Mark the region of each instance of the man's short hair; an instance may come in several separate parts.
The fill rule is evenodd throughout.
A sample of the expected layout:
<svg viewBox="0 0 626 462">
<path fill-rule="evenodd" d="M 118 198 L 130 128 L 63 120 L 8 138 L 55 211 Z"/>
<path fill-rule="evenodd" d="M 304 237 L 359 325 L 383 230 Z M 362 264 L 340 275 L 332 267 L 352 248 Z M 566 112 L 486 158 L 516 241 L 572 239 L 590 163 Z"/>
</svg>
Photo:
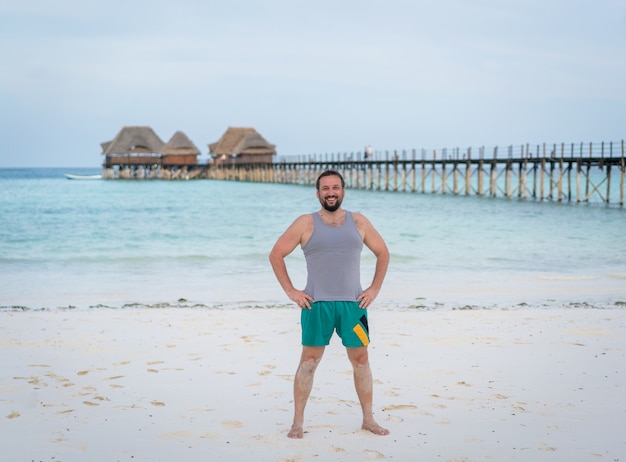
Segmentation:
<svg viewBox="0 0 626 462">
<path fill-rule="evenodd" d="M 335 170 L 330 169 L 321 173 L 318 177 L 316 181 L 316 189 L 319 190 L 320 186 L 320 182 L 321 178 L 328 176 L 332 176 L 333 175 L 339 177 L 341 181 L 342 189 L 345 189 L 345 182 L 343 177 L 339 172 Z"/>
</svg>

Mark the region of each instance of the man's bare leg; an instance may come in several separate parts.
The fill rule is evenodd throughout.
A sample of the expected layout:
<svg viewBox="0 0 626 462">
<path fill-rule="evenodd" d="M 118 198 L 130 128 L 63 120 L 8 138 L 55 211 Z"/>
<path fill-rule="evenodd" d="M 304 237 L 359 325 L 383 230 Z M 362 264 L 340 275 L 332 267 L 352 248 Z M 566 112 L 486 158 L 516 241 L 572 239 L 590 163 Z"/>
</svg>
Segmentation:
<svg viewBox="0 0 626 462">
<path fill-rule="evenodd" d="M 300 362 L 294 380 L 294 418 L 292 426 L 287 437 L 298 439 L 303 438 L 304 434 L 303 428 L 304 416 L 304 410 L 312 389 L 314 376 L 315 371 L 321 360 L 325 347 L 313 347 L 303 346 Z"/>
<path fill-rule="evenodd" d="M 353 367 L 355 388 L 361 405 L 363 416 L 362 429 L 366 430 L 378 435 L 388 435 L 389 431 L 378 424 L 374 419 L 372 406 L 373 398 L 373 382 L 370 365 L 369 366 L 367 347 L 361 347 L 357 348 L 347 348 L 348 356 Z"/>
</svg>

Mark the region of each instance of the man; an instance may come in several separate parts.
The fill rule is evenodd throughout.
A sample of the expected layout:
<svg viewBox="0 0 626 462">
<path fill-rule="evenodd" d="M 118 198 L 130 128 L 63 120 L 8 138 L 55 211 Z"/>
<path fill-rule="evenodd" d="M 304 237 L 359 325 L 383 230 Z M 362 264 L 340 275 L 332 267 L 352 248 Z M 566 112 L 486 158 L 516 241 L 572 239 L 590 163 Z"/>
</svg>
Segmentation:
<svg viewBox="0 0 626 462">
<path fill-rule="evenodd" d="M 335 330 L 342 340 L 353 368 L 354 382 L 363 415 L 362 428 L 378 435 L 386 435 L 390 432 L 374 420 L 372 408 L 373 382 L 368 356 L 369 335 L 367 317 L 367 310 L 380 291 L 388 267 L 389 252 L 383 239 L 365 216 L 342 209 L 341 205 L 345 195 L 345 182 L 339 171 L 327 170 L 319 176 L 316 183 L 316 194 L 322 207 L 317 213 L 303 215 L 296 219 L 276 242 L 270 254 L 270 261 L 274 272 L 286 295 L 301 308 L 302 350 L 300 361 L 294 380 L 294 420 L 287 437 L 294 438 L 303 438 L 304 410 L 312 388 L 315 371 Z M 288 274 L 284 259 L 299 245 L 304 251 L 307 267 L 307 283 L 304 290 L 299 290 L 294 287 Z M 364 243 L 376 256 L 376 267 L 371 285 L 363 291 L 360 282 L 360 255 Z"/>
</svg>

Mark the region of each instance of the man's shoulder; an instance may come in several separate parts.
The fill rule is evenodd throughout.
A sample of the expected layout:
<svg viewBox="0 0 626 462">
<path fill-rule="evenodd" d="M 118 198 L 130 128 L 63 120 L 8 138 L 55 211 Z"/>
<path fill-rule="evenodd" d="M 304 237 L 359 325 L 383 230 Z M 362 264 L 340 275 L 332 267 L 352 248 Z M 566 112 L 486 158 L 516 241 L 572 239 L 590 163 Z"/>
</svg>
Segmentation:
<svg viewBox="0 0 626 462">
<path fill-rule="evenodd" d="M 293 226 L 295 226 L 301 228 L 306 229 L 313 226 L 313 221 L 314 221 L 312 213 L 306 213 L 308 214 L 299 215 L 301 216 L 297 217 L 293 224 Z"/>
<path fill-rule="evenodd" d="M 357 227 L 358 228 L 362 230 L 366 228 L 371 226 L 371 224 L 367 217 L 361 213 L 357 212 L 352 212 L 353 221 Z"/>
<path fill-rule="evenodd" d="M 306 213 L 301 215 L 295 220 L 298 221 L 313 221 L 313 217 L 314 213 Z"/>
<path fill-rule="evenodd" d="M 355 222 L 362 221 L 368 221 L 366 217 L 362 213 L 358 212 L 350 212 Z"/>
</svg>

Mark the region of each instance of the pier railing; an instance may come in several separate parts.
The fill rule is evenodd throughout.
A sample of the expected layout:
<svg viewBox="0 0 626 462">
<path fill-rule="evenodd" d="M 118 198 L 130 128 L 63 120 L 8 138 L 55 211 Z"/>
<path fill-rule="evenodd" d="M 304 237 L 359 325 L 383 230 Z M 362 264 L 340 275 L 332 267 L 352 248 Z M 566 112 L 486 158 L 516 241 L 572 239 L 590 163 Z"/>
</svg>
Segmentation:
<svg viewBox="0 0 626 462">
<path fill-rule="evenodd" d="M 275 162 L 298 163 L 307 162 L 352 161 L 435 160 L 464 160 L 469 158 L 478 159 L 500 160 L 518 158 L 566 158 L 624 158 L 624 141 L 618 142 L 541 144 L 531 144 L 511 145 L 504 147 L 490 147 L 482 146 L 478 147 L 458 148 L 395 150 L 380 150 L 374 151 L 368 156 L 365 151 L 329 153 L 286 156 L 278 156 Z"/>
</svg>

